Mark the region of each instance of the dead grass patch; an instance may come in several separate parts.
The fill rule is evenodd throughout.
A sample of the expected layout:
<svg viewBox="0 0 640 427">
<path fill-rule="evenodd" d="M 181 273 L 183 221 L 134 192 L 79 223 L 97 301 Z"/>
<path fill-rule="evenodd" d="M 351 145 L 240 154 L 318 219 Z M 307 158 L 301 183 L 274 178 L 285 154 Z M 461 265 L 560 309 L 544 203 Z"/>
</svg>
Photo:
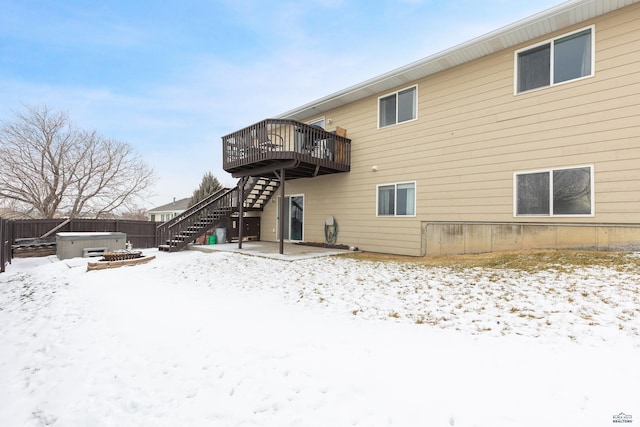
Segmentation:
<svg viewBox="0 0 640 427">
<path fill-rule="evenodd" d="M 388 262 L 435 267 L 441 267 L 467 269 L 475 268 L 496 269 L 510 269 L 531 272 L 546 270 L 562 271 L 569 273 L 578 268 L 594 267 L 598 266 L 610 268 L 620 271 L 628 271 L 640 268 L 640 257 L 633 257 L 627 252 L 564 250 L 524 250 L 518 251 L 501 252 L 478 254 L 469 254 L 427 257 L 415 257 L 364 252 L 352 253 L 343 256 L 350 258 L 375 262 Z"/>
</svg>

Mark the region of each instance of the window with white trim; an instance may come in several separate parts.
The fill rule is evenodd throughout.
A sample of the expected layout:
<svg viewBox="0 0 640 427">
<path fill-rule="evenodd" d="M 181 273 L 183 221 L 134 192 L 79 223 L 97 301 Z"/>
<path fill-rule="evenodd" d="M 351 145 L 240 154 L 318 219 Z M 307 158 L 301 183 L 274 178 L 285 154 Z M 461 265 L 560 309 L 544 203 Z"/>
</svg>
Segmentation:
<svg viewBox="0 0 640 427">
<path fill-rule="evenodd" d="M 324 129 L 325 127 L 325 119 L 326 118 L 323 117 L 307 122 L 307 124 L 320 127 Z"/>
<path fill-rule="evenodd" d="M 594 70 L 594 27 L 592 26 L 533 46 L 518 50 L 515 54 L 515 78 L 516 94 L 543 87 L 546 87 L 581 78 L 593 76 Z"/>
<path fill-rule="evenodd" d="M 416 187 L 415 182 L 409 182 L 405 183 L 401 183 L 377 185 L 377 216 L 415 216 L 416 193 L 415 189 Z"/>
<path fill-rule="evenodd" d="M 379 99 L 379 126 L 380 128 L 408 121 L 415 120 L 417 116 L 417 86 L 413 86 L 381 97 Z"/>
<path fill-rule="evenodd" d="M 518 172 L 514 174 L 514 195 L 515 206 L 514 210 L 515 216 L 592 216 L 594 212 L 594 203 L 593 166 L 580 166 L 582 167 L 563 168 L 525 172 Z"/>
</svg>

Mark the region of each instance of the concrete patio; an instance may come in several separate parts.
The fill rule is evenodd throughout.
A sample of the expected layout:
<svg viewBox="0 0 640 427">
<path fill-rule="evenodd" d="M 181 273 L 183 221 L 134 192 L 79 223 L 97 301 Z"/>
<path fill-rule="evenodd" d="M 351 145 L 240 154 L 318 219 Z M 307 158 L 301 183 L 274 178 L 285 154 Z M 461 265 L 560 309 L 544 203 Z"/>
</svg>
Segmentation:
<svg viewBox="0 0 640 427">
<path fill-rule="evenodd" d="M 291 261 L 321 257 L 349 253 L 349 250 L 320 247 L 288 243 L 284 243 L 284 254 L 279 253 L 279 242 L 248 241 L 242 243 L 242 249 L 238 249 L 238 243 L 231 243 L 208 245 L 200 245 L 192 244 L 187 246 L 188 249 L 206 252 L 220 251 L 233 252 L 249 255 Z"/>
</svg>

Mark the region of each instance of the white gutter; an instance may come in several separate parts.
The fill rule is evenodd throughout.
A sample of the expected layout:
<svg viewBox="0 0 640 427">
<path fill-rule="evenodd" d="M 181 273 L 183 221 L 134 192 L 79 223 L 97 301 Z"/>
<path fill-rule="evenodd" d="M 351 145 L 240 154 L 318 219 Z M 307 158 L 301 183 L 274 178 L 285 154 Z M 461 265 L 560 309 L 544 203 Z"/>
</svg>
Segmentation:
<svg viewBox="0 0 640 427">
<path fill-rule="evenodd" d="M 286 112 L 275 117 L 281 119 L 302 119 L 390 89 L 408 81 L 415 81 L 425 77 L 536 38 L 638 2 L 639 0 L 571 0 L 489 33 L 409 64 Z"/>
</svg>

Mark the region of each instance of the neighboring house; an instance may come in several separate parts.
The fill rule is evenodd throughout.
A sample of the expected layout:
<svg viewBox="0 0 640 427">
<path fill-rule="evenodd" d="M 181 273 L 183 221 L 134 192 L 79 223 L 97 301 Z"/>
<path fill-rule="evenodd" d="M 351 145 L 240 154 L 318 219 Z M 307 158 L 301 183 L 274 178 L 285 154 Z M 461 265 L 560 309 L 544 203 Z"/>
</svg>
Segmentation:
<svg viewBox="0 0 640 427">
<path fill-rule="evenodd" d="M 168 221 L 173 218 L 187 210 L 190 198 L 186 198 L 178 200 L 174 198 L 173 202 L 157 207 L 148 211 L 151 221 L 162 222 Z"/>
<path fill-rule="evenodd" d="M 640 248 L 640 3 L 636 0 L 586 0 L 569 2 L 460 45 L 323 98 L 223 137 L 224 168 L 236 177 L 263 177 L 283 184 L 261 208 L 261 240 L 325 242 L 328 228 L 336 243 L 371 251 L 419 256 L 532 248 L 588 248 L 609 249 Z M 282 193 L 285 203 L 279 216 Z"/>
</svg>

